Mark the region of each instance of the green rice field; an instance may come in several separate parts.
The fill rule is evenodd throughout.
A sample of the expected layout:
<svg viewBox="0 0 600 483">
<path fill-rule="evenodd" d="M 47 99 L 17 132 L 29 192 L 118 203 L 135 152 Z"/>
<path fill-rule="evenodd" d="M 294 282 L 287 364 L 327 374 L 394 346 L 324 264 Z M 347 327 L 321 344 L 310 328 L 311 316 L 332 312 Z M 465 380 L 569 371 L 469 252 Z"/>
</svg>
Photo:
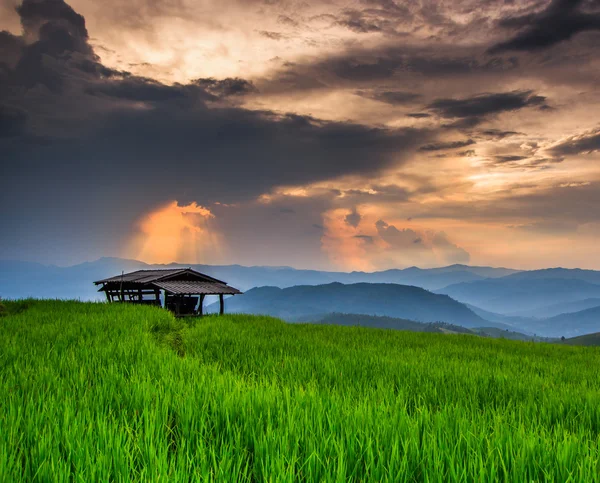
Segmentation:
<svg viewBox="0 0 600 483">
<path fill-rule="evenodd" d="M 594 348 L 479 338 L 471 335 L 448 335 L 346 327 L 285 323 L 273 318 L 241 315 L 178 320 L 162 309 L 129 305 L 51 301 L 6 302 L 0 325 L 0 482 L 218 481 L 227 482 L 372 482 L 529 481 L 600 482 L 600 349 Z"/>
</svg>

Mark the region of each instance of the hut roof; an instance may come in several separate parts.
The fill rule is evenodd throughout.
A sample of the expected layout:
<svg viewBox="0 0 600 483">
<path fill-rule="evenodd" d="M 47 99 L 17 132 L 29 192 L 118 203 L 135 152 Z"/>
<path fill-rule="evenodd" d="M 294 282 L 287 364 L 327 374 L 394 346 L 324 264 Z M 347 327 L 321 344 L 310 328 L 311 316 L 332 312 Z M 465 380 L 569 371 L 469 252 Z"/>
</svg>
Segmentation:
<svg viewBox="0 0 600 483">
<path fill-rule="evenodd" d="M 227 285 L 222 281 L 188 268 L 177 268 L 175 269 L 166 269 L 140 270 L 115 276 L 93 282 L 97 285 L 115 282 L 122 282 L 140 284 L 144 284 L 153 283 L 158 281 L 172 279 L 184 274 L 188 274 L 200 281 Z"/>
<path fill-rule="evenodd" d="M 172 294 L 182 295 L 195 294 L 216 295 L 220 294 L 229 295 L 242 294 L 238 289 L 229 286 L 224 283 L 220 283 L 195 281 L 159 281 L 153 283 L 153 285 L 163 289 Z"/>
</svg>

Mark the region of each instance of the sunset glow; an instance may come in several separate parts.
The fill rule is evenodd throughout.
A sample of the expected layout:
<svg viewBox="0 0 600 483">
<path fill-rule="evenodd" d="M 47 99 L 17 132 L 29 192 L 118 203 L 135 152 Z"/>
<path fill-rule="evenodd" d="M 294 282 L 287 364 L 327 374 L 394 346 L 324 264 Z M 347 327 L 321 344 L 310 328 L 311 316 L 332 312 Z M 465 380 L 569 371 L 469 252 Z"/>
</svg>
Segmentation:
<svg viewBox="0 0 600 483">
<path fill-rule="evenodd" d="M 222 241 L 220 236 L 210 229 L 210 220 L 215 217 L 208 209 L 193 203 L 183 206 L 174 201 L 146 215 L 139 223 L 139 232 L 132 241 L 132 257 L 151 263 L 168 263 L 176 261 L 184 261 L 188 263 L 206 263 L 211 257 L 220 255 L 222 248 Z"/>
</svg>

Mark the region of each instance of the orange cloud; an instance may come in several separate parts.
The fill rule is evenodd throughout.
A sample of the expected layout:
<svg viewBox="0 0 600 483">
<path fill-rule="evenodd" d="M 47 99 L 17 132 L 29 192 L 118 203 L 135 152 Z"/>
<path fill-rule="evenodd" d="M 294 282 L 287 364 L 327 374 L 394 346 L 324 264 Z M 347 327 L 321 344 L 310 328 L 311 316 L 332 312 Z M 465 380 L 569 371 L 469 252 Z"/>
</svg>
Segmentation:
<svg viewBox="0 0 600 483">
<path fill-rule="evenodd" d="M 352 209 L 337 209 L 326 212 L 323 217 L 324 233 L 321 239 L 322 249 L 328 256 L 331 262 L 340 269 L 369 271 L 397 267 L 418 266 L 423 268 L 449 265 L 455 263 L 468 263 L 471 255 L 464 249 L 452 242 L 443 231 L 402 227 L 402 221 L 386 222 L 371 210 L 363 210 L 361 215 L 357 209 Z"/>
<path fill-rule="evenodd" d="M 327 254 L 331 262 L 337 267 L 344 270 L 357 270 L 370 271 L 374 268 L 369 259 L 366 246 L 368 243 L 367 239 L 357 236 L 359 233 L 356 227 L 351 224 L 347 223 L 346 218 L 351 212 L 346 209 L 336 209 L 324 213 L 323 218 L 324 233 L 321 239 L 322 248 Z"/>
<path fill-rule="evenodd" d="M 160 208 L 144 216 L 138 223 L 138 231 L 133 238 L 129 251 L 135 258 L 150 263 L 168 263 L 172 262 L 193 263 L 213 262 L 221 258 L 223 245 L 221 236 L 211 226 L 211 221 L 214 217 L 210 210 L 193 202 L 188 205 L 180 206 L 177 201 L 172 201 Z"/>
</svg>

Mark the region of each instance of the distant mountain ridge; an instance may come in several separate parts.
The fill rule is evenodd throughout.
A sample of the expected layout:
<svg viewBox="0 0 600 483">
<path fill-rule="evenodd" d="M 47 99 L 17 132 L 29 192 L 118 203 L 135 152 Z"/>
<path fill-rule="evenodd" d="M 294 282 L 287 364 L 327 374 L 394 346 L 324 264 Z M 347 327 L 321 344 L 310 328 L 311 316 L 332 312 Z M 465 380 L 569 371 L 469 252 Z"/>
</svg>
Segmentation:
<svg viewBox="0 0 600 483">
<path fill-rule="evenodd" d="M 27 297 L 93 300 L 103 300 L 102 294 L 98 293 L 93 281 L 120 273 L 142 269 L 182 267 L 188 266 L 227 282 L 243 291 L 247 291 L 254 287 L 269 286 L 283 288 L 301 285 L 327 285 L 334 282 L 347 284 L 364 283 L 384 283 L 418 287 L 449 296 L 486 322 L 483 326 L 492 326 L 538 335 L 572 337 L 588 331 L 600 331 L 600 320 L 596 322 L 589 313 L 578 316 L 579 312 L 600 306 L 600 271 L 556 268 L 530 271 L 460 265 L 429 269 L 413 267 L 375 272 L 333 272 L 313 270 L 299 270 L 289 267 L 248 267 L 237 265 L 218 266 L 181 264 L 151 265 L 135 260 L 115 258 L 104 258 L 69 267 L 48 266 L 32 262 L 0 261 L 0 298 L 23 298 Z M 236 299 L 226 301 L 226 310 Z M 554 318 L 563 315 L 551 322 L 545 322 L 550 317 Z M 345 306 L 339 311 L 348 312 Z"/>
<path fill-rule="evenodd" d="M 545 332 L 556 336 L 560 336 L 567 332 L 569 337 L 588 334 L 600 331 L 600 306 L 573 313 L 569 313 L 563 314 L 543 320 L 541 323 L 544 327 Z"/>
<path fill-rule="evenodd" d="M 260 286 L 274 286 L 283 288 L 298 285 L 320 285 L 334 282 L 347 283 L 373 282 L 378 283 L 393 283 L 418 286 L 431 290 L 460 282 L 480 280 L 491 277 L 499 277 L 518 272 L 512 269 L 459 265 L 430 269 L 422 269 L 415 267 L 387 270 L 379 272 L 336 272 L 296 269 L 289 267 L 282 267 L 227 265 L 182 264 L 174 263 L 165 265 L 149 264 L 135 260 L 105 257 L 93 262 L 88 262 L 68 267 L 49 266 L 31 262 L 5 261 L 0 260 L 0 297 L 9 298 L 39 297 L 44 298 L 77 298 L 85 300 L 101 299 L 91 281 L 134 270 L 157 268 L 190 267 L 219 279 L 225 280 L 231 285 L 243 291 Z"/>
<path fill-rule="evenodd" d="M 419 322 L 445 322 L 466 327 L 479 327 L 490 324 L 465 306 L 447 296 L 435 294 L 419 287 L 393 284 L 375 284 L 371 283 L 343 284 L 335 282 L 327 285 L 309 286 L 296 286 L 282 289 L 275 287 L 261 287 L 250 290 L 243 295 L 228 300 L 228 312 L 238 312 L 270 315 L 289 320 L 334 312 L 340 312 L 401 318 Z"/>
<path fill-rule="evenodd" d="M 520 315 L 524 313 L 534 315 L 536 310 L 551 305 L 574 302 L 591 298 L 600 298 L 600 285 L 575 278 L 535 278 L 507 276 L 500 278 L 454 284 L 434 292 L 448 295 L 455 299 L 478 307 L 485 310 L 506 315 Z"/>
</svg>

